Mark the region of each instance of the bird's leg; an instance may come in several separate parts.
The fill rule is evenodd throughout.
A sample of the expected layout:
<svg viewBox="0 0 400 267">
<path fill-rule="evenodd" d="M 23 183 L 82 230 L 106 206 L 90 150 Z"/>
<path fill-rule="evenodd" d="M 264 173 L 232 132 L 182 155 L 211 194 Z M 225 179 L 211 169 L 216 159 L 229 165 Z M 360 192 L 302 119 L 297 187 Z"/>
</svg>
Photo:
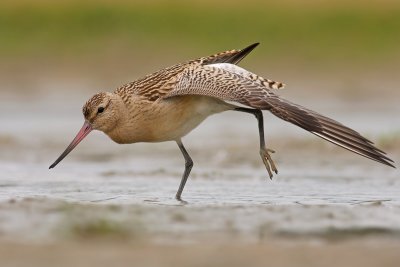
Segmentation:
<svg viewBox="0 0 400 267">
<path fill-rule="evenodd" d="M 182 202 L 181 195 L 185 186 L 187 180 L 189 176 L 191 170 L 193 166 L 193 162 L 190 156 L 183 145 L 181 140 L 177 140 L 176 142 L 178 145 L 184 157 L 185 161 L 185 168 L 181 181 L 179 188 L 176 194 L 176 199 Z"/>
<path fill-rule="evenodd" d="M 275 151 L 271 149 L 266 148 L 265 143 L 264 133 L 263 116 L 262 111 L 258 109 L 254 109 L 238 107 L 238 108 L 233 109 L 237 111 L 249 113 L 254 115 L 258 121 L 259 134 L 260 140 L 260 155 L 267 170 L 270 178 L 272 179 L 273 175 L 272 171 L 273 172 L 278 173 L 278 171 L 272 158 L 269 153 L 275 153 Z"/>
</svg>

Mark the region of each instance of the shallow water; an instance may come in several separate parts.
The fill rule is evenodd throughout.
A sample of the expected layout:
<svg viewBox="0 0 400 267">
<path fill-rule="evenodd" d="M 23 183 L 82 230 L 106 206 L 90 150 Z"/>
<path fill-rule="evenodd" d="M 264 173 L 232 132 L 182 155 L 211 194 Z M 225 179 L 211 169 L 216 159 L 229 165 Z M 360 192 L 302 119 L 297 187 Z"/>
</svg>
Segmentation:
<svg viewBox="0 0 400 267">
<path fill-rule="evenodd" d="M 78 225 L 89 226 L 104 221 L 122 228 L 122 233 L 156 242 L 196 242 L 211 236 L 216 240 L 239 239 L 248 242 L 260 241 L 272 236 L 285 238 L 301 237 L 328 240 L 332 238 L 351 238 L 355 236 L 382 235 L 400 239 L 400 179 L 398 171 L 325 144 L 316 138 L 266 114 L 267 139 L 271 147 L 277 151 L 274 155 L 279 171 L 273 180 L 269 180 L 258 154 L 258 141 L 256 122 L 250 115 L 230 113 L 214 116 L 183 140 L 196 163 L 182 197 L 189 203 L 184 205 L 173 198 L 178 187 L 183 168 L 183 158 L 174 143 L 153 144 L 117 145 L 100 133 L 93 133 L 55 169 L 48 170 L 48 166 L 63 151 L 81 125 L 80 100 L 72 98 L 62 104 L 51 99 L 45 99 L 25 105 L 24 110 L 13 104 L 3 104 L 0 114 L 9 114 L 2 118 L 0 137 L 0 239 L 42 242 L 63 239 L 75 234 Z M 392 133 L 399 130 L 400 118 L 391 115 L 399 111 L 394 107 L 368 114 L 368 107 L 349 114 L 345 105 L 342 110 L 334 112 L 328 108 L 320 110 L 354 127 L 368 136 L 376 139 L 380 133 Z M 398 159 L 398 151 L 392 150 L 394 160 Z"/>
</svg>

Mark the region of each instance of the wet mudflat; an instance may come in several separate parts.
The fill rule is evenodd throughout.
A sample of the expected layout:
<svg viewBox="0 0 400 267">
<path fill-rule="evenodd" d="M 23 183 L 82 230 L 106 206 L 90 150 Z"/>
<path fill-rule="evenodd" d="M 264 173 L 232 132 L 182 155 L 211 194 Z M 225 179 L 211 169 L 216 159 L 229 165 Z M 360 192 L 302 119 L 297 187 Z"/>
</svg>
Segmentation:
<svg viewBox="0 0 400 267">
<path fill-rule="evenodd" d="M 57 105 L 47 99 L 26 106 L 24 110 L 6 104 L 2 106 L 2 113 L 11 114 L 2 120 L 0 162 L 0 256 L 9 265 L 22 266 L 28 264 L 19 258 L 23 254 L 36 265 L 49 266 L 62 257 L 64 266 L 83 266 L 90 263 L 105 264 L 109 261 L 122 262 L 137 260 L 144 266 L 154 266 L 161 262 L 174 266 L 205 266 L 211 264 L 222 266 L 242 266 L 246 262 L 262 265 L 260 259 L 270 255 L 269 260 L 279 266 L 286 266 L 296 261 L 300 267 L 310 261 L 319 263 L 317 253 L 324 260 L 345 254 L 350 262 L 372 267 L 375 263 L 385 262 L 387 266 L 396 266 L 400 259 L 397 252 L 400 247 L 400 181 L 399 172 L 332 146 L 266 114 L 267 142 L 277 152 L 273 155 L 280 173 L 270 180 L 258 155 L 258 139 L 255 119 L 244 114 L 228 113 L 212 117 L 183 140 L 196 163 L 182 197 L 189 203 L 184 205 L 174 199 L 183 169 L 183 159 L 175 143 L 122 145 L 113 144 L 104 134 L 93 133 L 55 169 L 47 170 L 52 162 L 72 139 L 82 122 L 78 100 L 70 101 L 78 106 L 70 108 L 68 104 Z M 396 162 L 399 158 L 398 129 L 399 118 L 389 115 L 399 110 L 385 110 L 369 113 L 367 108 L 349 116 L 345 107 L 342 111 L 322 109 L 367 135 L 385 149 Z M 233 256 L 223 260 L 218 257 L 222 252 Z M 367 260 L 362 257 L 367 253 L 375 260 Z M 85 251 L 88 258 L 75 256 Z M 327 266 L 338 261 L 327 261 Z M 375 125 L 370 125 L 370 120 L 375 120 Z M 156 252 L 160 258 L 151 257 Z"/>
</svg>

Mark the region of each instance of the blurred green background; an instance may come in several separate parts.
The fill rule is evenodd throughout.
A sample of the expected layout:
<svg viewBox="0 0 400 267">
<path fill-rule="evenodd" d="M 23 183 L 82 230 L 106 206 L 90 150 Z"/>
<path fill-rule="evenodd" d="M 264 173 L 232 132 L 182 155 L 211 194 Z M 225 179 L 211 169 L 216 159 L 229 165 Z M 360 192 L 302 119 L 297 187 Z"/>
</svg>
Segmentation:
<svg viewBox="0 0 400 267">
<path fill-rule="evenodd" d="M 343 67 L 343 63 L 358 66 L 374 66 L 383 62 L 387 65 L 396 66 L 400 61 L 400 1 L 394 1 L 293 1 L 220 1 L 216 3 L 209 1 L 64 1 L 29 0 L 12 1 L 2 1 L 0 12 L 0 63 L 3 73 L 11 74 L 21 67 L 28 71 L 47 67 L 53 71 L 76 70 L 79 61 L 89 70 L 101 70 L 113 72 L 121 65 L 119 72 L 124 73 L 129 66 L 132 71 L 139 70 L 139 74 L 162 66 L 224 50 L 242 47 L 257 41 L 263 43 L 251 60 L 271 68 L 303 68 L 320 69 L 323 65 L 329 70 Z"/>
<path fill-rule="evenodd" d="M 60 55 L 77 57 L 81 54 L 97 54 L 107 52 L 111 47 L 127 49 L 126 53 L 139 48 L 150 46 L 154 48 L 167 46 L 200 50 L 221 49 L 246 45 L 257 40 L 263 43 L 263 54 L 273 58 L 288 57 L 317 60 L 321 57 L 336 58 L 342 60 L 352 57 L 358 60 L 373 59 L 385 59 L 394 53 L 399 57 L 398 48 L 400 41 L 400 2 L 377 1 L 370 3 L 363 1 L 352 3 L 345 1 L 333 2 L 313 1 L 221 1 L 217 4 L 210 1 L 51 1 L 29 1 L 24 0 L 5 2 L 0 10 L 0 31 L 1 35 L 0 52 L 2 57 L 23 57 L 37 54 L 56 56 Z"/>
</svg>

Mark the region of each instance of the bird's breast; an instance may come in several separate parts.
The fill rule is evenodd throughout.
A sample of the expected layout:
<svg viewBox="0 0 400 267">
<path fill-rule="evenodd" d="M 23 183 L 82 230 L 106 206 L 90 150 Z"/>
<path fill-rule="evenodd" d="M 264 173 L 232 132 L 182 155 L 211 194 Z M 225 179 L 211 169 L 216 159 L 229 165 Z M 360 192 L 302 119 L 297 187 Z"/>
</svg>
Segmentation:
<svg viewBox="0 0 400 267">
<path fill-rule="evenodd" d="M 180 96 L 167 99 L 161 99 L 154 102 L 142 102 L 138 101 L 128 108 L 128 115 L 125 120 L 121 121 L 118 126 L 107 134 L 112 140 L 118 143 L 153 142 L 158 142 L 176 140 L 184 136 L 200 124 L 205 119 L 210 115 L 231 109 L 232 106 L 220 100 L 213 98 L 201 96 Z"/>
</svg>

